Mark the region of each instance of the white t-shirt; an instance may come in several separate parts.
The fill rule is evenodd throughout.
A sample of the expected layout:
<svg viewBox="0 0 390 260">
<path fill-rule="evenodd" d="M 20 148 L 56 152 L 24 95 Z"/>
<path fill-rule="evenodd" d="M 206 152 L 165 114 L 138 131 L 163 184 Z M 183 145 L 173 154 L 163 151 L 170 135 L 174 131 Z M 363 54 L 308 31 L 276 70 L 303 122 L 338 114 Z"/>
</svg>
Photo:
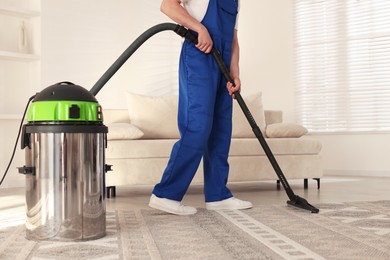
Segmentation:
<svg viewBox="0 0 390 260">
<path fill-rule="evenodd" d="M 187 10 L 188 13 L 198 21 L 201 22 L 206 14 L 209 2 L 209 0 L 182 0 L 183 7 Z M 239 28 L 238 27 L 238 14 L 236 20 L 235 29 Z M 238 1 L 239 6 L 240 5 L 240 1 Z"/>
</svg>

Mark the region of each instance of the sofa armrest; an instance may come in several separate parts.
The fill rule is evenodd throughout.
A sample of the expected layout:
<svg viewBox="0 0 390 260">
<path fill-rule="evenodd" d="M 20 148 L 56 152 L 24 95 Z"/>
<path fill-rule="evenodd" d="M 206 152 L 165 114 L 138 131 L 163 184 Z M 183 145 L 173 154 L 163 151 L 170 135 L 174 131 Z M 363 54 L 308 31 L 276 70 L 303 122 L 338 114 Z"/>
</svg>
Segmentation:
<svg viewBox="0 0 390 260">
<path fill-rule="evenodd" d="M 283 112 L 280 110 L 266 110 L 264 111 L 265 115 L 265 119 L 266 125 L 274 124 L 278 123 L 282 123 L 283 119 Z"/>
</svg>

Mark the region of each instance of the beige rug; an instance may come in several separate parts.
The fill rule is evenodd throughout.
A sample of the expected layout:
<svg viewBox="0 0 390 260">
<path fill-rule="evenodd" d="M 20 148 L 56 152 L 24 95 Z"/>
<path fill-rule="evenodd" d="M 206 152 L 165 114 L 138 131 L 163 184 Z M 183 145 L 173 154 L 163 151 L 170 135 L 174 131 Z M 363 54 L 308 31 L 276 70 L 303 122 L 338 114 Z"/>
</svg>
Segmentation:
<svg viewBox="0 0 390 260">
<path fill-rule="evenodd" d="M 107 236 L 97 240 L 83 242 L 29 241 L 24 238 L 25 229 L 23 225 L 0 228 L 0 259 L 158 259 L 390 259 L 390 201 L 379 201 L 375 202 L 364 202 L 316 205 L 321 209 L 318 215 L 285 206 L 266 206 L 243 211 L 222 211 L 216 212 L 200 209 L 195 216 L 177 216 L 161 213 L 155 210 L 107 212 Z"/>
</svg>

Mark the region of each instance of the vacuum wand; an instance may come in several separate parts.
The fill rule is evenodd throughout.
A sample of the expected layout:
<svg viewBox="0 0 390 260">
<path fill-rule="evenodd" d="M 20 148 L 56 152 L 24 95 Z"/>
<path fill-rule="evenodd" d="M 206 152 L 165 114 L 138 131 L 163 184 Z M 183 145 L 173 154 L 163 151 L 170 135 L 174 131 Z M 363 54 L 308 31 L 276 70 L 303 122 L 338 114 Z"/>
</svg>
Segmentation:
<svg viewBox="0 0 390 260">
<path fill-rule="evenodd" d="M 288 205 L 311 211 L 313 213 L 318 213 L 319 209 L 315 207 L 308 203 L 305 199 L 295 195 L 282 171 L 274 156 L 254 118 L 251 113 L 244 101 L 239 91 L 233 93 L 235 97 L 247 119 L 255 135 L 260 143 L 270 162 L 275 171 L 287 194 L 290 200 L 286 202 Z M 232 78 L 231 77 L 228 69 L 223 61 L 221 56 L 217 49 L 213 47 L 211 51 L 212 56 L 214 57 L 217 64 L 226 81 L 231 83 L 236 86 Z M 180 26 L 175 29 L 175 32 L 186 39 L 195 44 L 199 43 L 198 42 L 197 37 L 190 31 L 184 27 Z"/>
<path fill-rule="evenodd" d="M 198 43 L 197 37 L 190 31 L 181 25 L 170 23 L 163 23 L 152 27 L 139 36 L 119 57 L 101 77 L 90 90 L 91 95 L 96 96 L 101 89 L 120 68 L 141 45 L 151 37 L 156 34 L 163 31 L 173 31 L 179 35 L 196 44 Z M 244 113 L 255 135 L 259 141 L 262 147 L 274 169 L 288 196 L 290 200 L 287 201 L 288 205 L 294 206 L 300 208 L 311 211 L 313 213 L 318 213 L 319 209 L 316 208 L 308 203 L 305 199 L 295 195 L 288 183 L 274 156 L 264 138 L 252 115 L 239 92 L 234 92 L 235 97 Z M 235 86 L 233 79 L 231 77 L 228 69 L 224 63 L 219 52 L 214 48 L 212 48 L 211 53 L 215 59 L 226 81 L 231 83 Z"/>
</svg>

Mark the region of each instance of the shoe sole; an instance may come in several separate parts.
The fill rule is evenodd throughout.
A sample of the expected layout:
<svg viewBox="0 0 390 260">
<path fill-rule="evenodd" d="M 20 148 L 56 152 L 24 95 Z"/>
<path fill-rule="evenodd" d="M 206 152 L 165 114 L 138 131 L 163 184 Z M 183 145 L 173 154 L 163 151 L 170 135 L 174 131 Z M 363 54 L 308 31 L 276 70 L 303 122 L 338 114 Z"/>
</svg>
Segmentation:
<svg viewBox="0 0 390 260">
<path fill-rule="evenodd" d="M 176 212 L 169 209 L 161 206 L 162 205 L 152 204 L 154 203 L 149 203 L 149 207 L 162 211 L 172 214 L 177 215 L 192 215 L 196 214 L 197 211 L 193 212 L 186 213 L 184 212 Z"/>
</svg>

